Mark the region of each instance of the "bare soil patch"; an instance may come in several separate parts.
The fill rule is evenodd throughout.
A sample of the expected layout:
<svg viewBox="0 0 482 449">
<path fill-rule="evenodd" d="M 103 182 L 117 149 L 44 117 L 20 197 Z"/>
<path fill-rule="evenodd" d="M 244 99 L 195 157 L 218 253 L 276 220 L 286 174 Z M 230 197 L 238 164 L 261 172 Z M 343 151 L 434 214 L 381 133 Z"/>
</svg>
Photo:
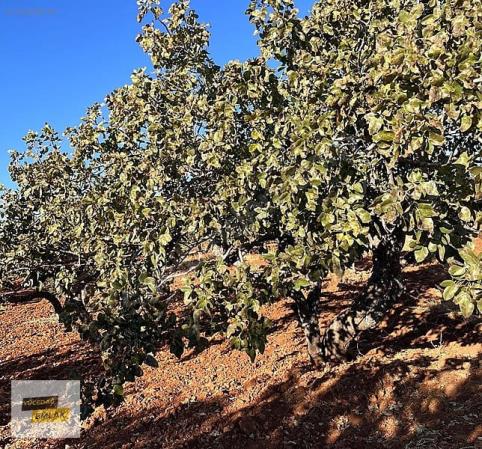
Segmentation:
<svg viewBox="0 0 482 449">
<path fill-rule="evenodd" d="M 62 449 L 66 447 L 81 449 L 154 448 L 177 449 L 334 448 L 343 449 L 414 448 L 441 449 L 482 448 L 482 324 L 479 318 L 464 320 L 447 304 L 441 302 L 439 293 L 433 286 L 446 275 L 438 266 L 429 265 L 404 270 L 409 290 L 404 302 L 395 308 L 377 330 L 366 334 L 358 345 L 359 356 L 352 362 L 316 371 L 308 362 L 302 334 L 287 300 L 266 308 L 266 312 L 275 323 L 266 352 L 251 363 L 247 355 L 231 350 L 226 343 L 215 340 L 201 353 L 186 353 L 179 361 L 164 347 L 158 354 L 159 368 L 144 367 L 145 375 L 126 387 L 126 402 L 116 409 L 105 410 L 100 407 L 86 423 L 80 440 L 60 441 L 12 441 L 9 435 L 10 380 L 15 379 L 38 379 L 95 378 L 100 366 L 100 358 L 95 349 L 80 341 L 75 333 L 65 333 L 47 302 L 6 305 L 0 317 L 0 448 Z M 367 274 L 359 271 L 339 280 L 333 279 L 321 301 L 320 324 L 325 325 L 355 297 Z"/>
</svg>

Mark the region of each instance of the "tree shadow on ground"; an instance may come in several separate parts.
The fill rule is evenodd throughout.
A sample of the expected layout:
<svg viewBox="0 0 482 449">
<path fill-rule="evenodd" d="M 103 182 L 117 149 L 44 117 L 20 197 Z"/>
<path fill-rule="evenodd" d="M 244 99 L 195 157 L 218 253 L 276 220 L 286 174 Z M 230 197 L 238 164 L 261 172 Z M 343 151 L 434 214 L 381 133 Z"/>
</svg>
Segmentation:
<svg viewBox="0 0 482 449">
<path fill-rule="evenodd" d="M 18 357 L 0 363 L 0 426 L 7 425 L 10 420 L 10 410 L 11 380 L 78 380 L 87 381 L 98 377 L 102 371 L 102 361 L 98 352 L 85 342 L 75 342 L 34 354 L 27 357 Z"/>
<path fill-rule="evenodd" d="M 84 432 L 81 443 L 72 441 L 73 448 L 137 448 L 204 449 L 210 448 L 253 449 L 305 448 L 371 449 L 416 447 L 445 449 L 466 446 L 473 443 L 479 435 L 477 425 L 481 422 L 479 390 L 482 378 L 479 362 L 480 353 L 475 357 L 448 358 L 440 369 L 433 366 L 435 361 L 432 357 L 420 355 L 410 360 L 375 360 L 362 364 L 352 364 L 328 369 L 322 373 L 294 368 L 285 381 L 267 387 L 253 404 L 234 412 L 230 411 L 230 397 L 222 394 L 207 401 L 184 404 L 172 410 L 160 410 L 154 406 L 135 413 L 125 407 L 111 419 L 99 424 Z M 457 371 L 467 364 L 471 365 L 466 376 L 458 378 Z M 61 444 L 52 447 L 64 448 Z"/>
<path fill-rule="evenodd" d="M 398 303 L 393 306 L 381 324 L 374 329 L 362 333 L 355 345 L 354 357 L 358 356 L 375 349 L 386 354 L 393 354 L 401 350 L 411 348 L 432 348 L 453 342 L 458 342 L 465 345 L 480 343 L 481 339 L 480 335 L 482 323 L 480 317 L 474 316 L 466 321 L 461 317 L 458 307 L 452 302 L 443 302 L 436 294 L 435 290 L 442 280 L 447 279 L 447 273 L 443 266 L 436 264 L 428 264 L 417 267 L 410 267 L 403 273 L 406 292 Z M 320 301 L 320 326 L 322 330 L 331 322 L 333 315 L 350 306 L 364 286 L 365 282 L 360 282 L 347 284 L 340 281 L 337 292 L 324 293 Z"/>
<path fill-rule="evenodd" d="M 155 397 L 145 398 L 147 402 L 135 407 L 129 398 L 119 409 L 108 411 L 108 418 L 94 419 L 78 441 L 46 442 L 37 447 L 63 449 L 66 443 L 73 448 L 111 449 L 124 448 L 212 449 L 298 448 L 375 449 L 390 448 L 453 449 L 459 447 L 474 447 L 478 437 L 482 436 L 481 395 L 482 373 L 480 364 L 481 350 L 458 354 L 450 350 L 450 342 L 464 346 L 480 344 L 480 320 L 466 320 L 456 317 L 427 292 L 445 274 L 430 266 L 406 274 L 408 289 L 417 291 L 417 299 L 412 295 L 392 310 L 381 329 L 365 334 L 359 345 L 364 356 L 352 362 L 315 371 L 307 363 L 294 366 L 283 381 L 270 384 L 243 408 L 228 391 L 205 400 L 170 404 Z M 99 368 L 97 354 L 80 344 L 57 354 L 44 353 L 0 365 L 1 378 L 19 378 L 23 371 L 27 378 L 54 378 L 76 368 L 81 376 L 92 376 Z M 347 292 L 343 285 L 335 297 L 324 296 L 321 301 L 322 325 L 352 301 L 356 294 L 352 285 Z M 282 331 L 293 317 L 287 312 L 278 324 L 278 331 Z M 10 393 L 1 389 L 0 398 L 2 405 Z M 85 350 L 85 359 L 77 358 Z M 408 348 L 414 351 L 406 355 Z M 341 299 L 338 305 L 334 299 Z"/>
<path fill-rule="evenodd" d="M 459 316 L 451 314 L 451 309 L 432 296 L 429 290 L 445 277 L 444 270 L 436 266 L 425 266 L 405 274 L 408 294 L 405 300 L 394 307 L 380 329 L 365 334 L 359 344 L 360 352 L 368 355 L 348 364 L 326 368 L 324 372 L 315 371 L 307 364 L 295 367 L 283 382 L 270 385 L 248 406 L 234 411 L 230 394 L 221 394 L 206 401 L 183 404 L 170 410 L 151 407 L 134 416 L 129 408 L 84 433 L 84 447 L 116 447 L 191 449 L 218 448 L 242 449 L 269 448 L 337 448 L 341 449 L 422 448 L 452 449 L 456 447 L 471 447 L 482 434 L 480 386 L 482 382 L 481 353 L 437 358 L 425 354 L 427 349 L 447 353 L 447 346 L 454 342 L 464 346 L 480 343 L 480 319 L 462 320 Z M 341 284 L 339 292 L 321 299 L 321 326 L 356 298 L 357 286 Z M 287 311 L 277 323 L 277 331 L 282 331 L 295 316 Z M 408 349 L 416 350 L 411 358 L 404 358 L 403 353 Z"/>
<path fill-rule="evenodd" d="M 477 344 L 482 342 L 481 336 L 482 322 L 479 316 L 473 316 L 468 319 L 462 319 L 457 306 L 452 302 L 443 302 L 440 297 L 434 297 L 433 289 L 446 277 L 446 271 L 439 265 L 431 265 L 404 274 L 407 292 L 403 300 L 393 307 L 380 327 L 364 333 L 359 344 L 360 352 L 365 353 L 376 348 L 385 353 L 393 354 L 401 350 L 411 348 L 429 349 L 455 342 L 465 345 Z"/>
</svg>

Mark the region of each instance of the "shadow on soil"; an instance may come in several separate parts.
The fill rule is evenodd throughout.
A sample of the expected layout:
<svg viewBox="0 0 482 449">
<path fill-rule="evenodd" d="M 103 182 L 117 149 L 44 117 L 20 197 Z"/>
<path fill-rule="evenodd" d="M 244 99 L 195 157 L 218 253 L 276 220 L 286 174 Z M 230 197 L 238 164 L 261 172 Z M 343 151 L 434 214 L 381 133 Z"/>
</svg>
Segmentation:
<svg viewBox="0 0 482 449">
<path fill-rule="evenodd" d="M 447 449 L 476 447 L 477 438 L 482 436 L 481 353 L 436 359 L 433 355 L 424 354 L 424 348 L 444 350 L 451 341 L 464 346 L 480 342 L 480 320 L 463 320 L 450 314 L 446 306 L 431 298 L 427 292 L 445 273 L 433 266 L 406 273 L 408 289 L 412 292 L 404 303 L 394 308 L 380 329 L 366 334 L 359 343 L 359 351 L 364 357 L 351 363 L 316 371 L 306 364 L 294 366 L 284 382 L 270 385 L 248 406 L 235 413 L 231 411 L 234 398 L 227 392 L 205 401 L 189 403 L 163 409 L 155 405 L 155 399 L 134 412 L 128 403 L 109 413 L 109 420 L 100 419 L 84 432 L 81 440 L 53 442 L 41 447 L 64 449 L 66 442 L 73 448 L 106 449 L 131 448 L 207 449 L 304 448 L 373 449 L 392 448 Z M 0 378 L 62 378 L 73 375 L 92 378 L 99 368 L 99 357 L 85 345 L 80 343 L 56 354 L 47 352 L 27 359 L 17 359 L 0 365 Z M 341 284 L 339 293 L 326 295 L 321 301 L 322 325 L 348 304 L 356 296 L 357 286 Z M 2 386 L 0 393 L 2 425 L 6 424 L 4 403 L 9 399 L 9 387 Z M 406 349 L 418 349 L 411 358 L 401 356 Z M 285 323 L 276 323 L 282 328 Z"/>
<path fill-rule="evenodd" d="M 471 448 L 480 434 L 480 399 L 477 395 L 482 381 L 482 376 L 478 359 L 480 355 L 476 358 L 455 358 L 446 360 L 446 365 L 440 369 L 430 369 L 433 358 L 421 356 L 408 361 L 390 360 L 384 363 L 375 361 L 361 365 L 355 364 L 317 374 L 307 384 L 300 379 L 304 368 L 295 368 L 284 382 L 270 386 L 256 399 L 256 405 L 249 406 L 236 413 L 229 413 L 230 398 L 225 394 L 207 401 L 185 404 L 171 411 L 151 407 L 133 416 L 126 407 L 107 421 L 99 423 L 84 434 L 81 443 L 71 441 L 73 448 L 119 448 L 226 449 L 333 448 L 344 449 L 421 448 L 440 449 Z M 460 381 L 454 381 L 453 374 L 470 364 L 470 374 Z M 452 374 L 452 382 L 443 389 L 439 388 L 438 380 L 445 372 Z M 53 447 L 59 449 L 65 447 L 61 444 Z"/>
<path fill-rule="evenodd" d="M 73 344 L 65 345 L 55 350 L 50 350 L 32 355 L 28 357 L 19 357 L 0 363 L 0 426 L 6 425 L 10 420 L 10 410 L 11 380 L 40 380 L 44 379 L 53 380 L 89 380 L 94 378 L 101 372 L 102 362 L 99 354 L 88 345 L 82 342 L 78 342 Z"/>
</svg>

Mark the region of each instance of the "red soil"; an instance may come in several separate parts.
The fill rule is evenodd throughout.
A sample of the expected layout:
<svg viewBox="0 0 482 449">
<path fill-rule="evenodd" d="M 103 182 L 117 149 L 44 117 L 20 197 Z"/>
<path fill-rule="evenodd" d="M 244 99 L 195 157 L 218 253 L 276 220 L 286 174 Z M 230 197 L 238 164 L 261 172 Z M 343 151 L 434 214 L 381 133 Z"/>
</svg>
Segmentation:
<svg viewBox="0 0 482 449">
<path fill-rule="evenodd" d="M 85 424 L 81 440 L 57 441 L 13 441 L 9 435 L 10 380 L 17 379 L 94 378 L 99 369 L 100 359 L 95 349 L 80 341 L 75 333 L 66 333 L 58 323 L 48 303 L 7 305 L 0 318 L 0 448 L 19 448 L 58 449 L 67 447 L 80 449 L 149 448 L 181 449 L 330 448 L 346 449 L 411 448 L 441 449 L 482 448 L 482 391 L 481 384 L 482 324 L 479 318 L 464 320 L 448 304 L 440 302 L 440 293 L 433 287 L 445 275 L 436 265 L 404 270 L 409 292 L 403 305 L 396 307 L 378 329 L 365 335 L 359 343 L 359 356 L 355 361 L 317 371 L 308 363 L 302 335 L 287 301 L 268 307 L 266 312 L 275 324 L 266 352 L 252 364 L 246 354 L 232 351 L 225 342 L 214 341 L 201 353 L 187 353 L 179 361 L 165 348 L 158 353 L 159 368 L 144 367 L 145 375 L 126 387 L 126 402 L 116 409 L 106 410 L 99 408 Z M 339 282 L 333 281 L 321 301 L 321 325 L 325 325 L 354 298 L 367 274 L 353 274 Z"/>
</svg>

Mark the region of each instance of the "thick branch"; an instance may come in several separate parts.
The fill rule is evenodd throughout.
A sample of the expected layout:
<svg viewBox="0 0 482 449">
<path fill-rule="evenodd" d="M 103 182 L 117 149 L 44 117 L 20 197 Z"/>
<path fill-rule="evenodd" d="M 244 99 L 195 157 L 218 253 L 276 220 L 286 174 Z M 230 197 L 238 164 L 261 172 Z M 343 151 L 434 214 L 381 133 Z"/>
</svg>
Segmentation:
<svg viewBox="0 0 482 449">
<path fill-rule="evenodd" d="M 52 305 L 57 315 L 58 315 L 62 312 L 63 308 L 60 302 L 57 297 L 53 294 L 49 292 L 29 289 L 21 290 L 0 293 L 0 298 L 12 303 L 21 303 L 38 299 L 45 299 L 49 301 Z"/>
</svg>

